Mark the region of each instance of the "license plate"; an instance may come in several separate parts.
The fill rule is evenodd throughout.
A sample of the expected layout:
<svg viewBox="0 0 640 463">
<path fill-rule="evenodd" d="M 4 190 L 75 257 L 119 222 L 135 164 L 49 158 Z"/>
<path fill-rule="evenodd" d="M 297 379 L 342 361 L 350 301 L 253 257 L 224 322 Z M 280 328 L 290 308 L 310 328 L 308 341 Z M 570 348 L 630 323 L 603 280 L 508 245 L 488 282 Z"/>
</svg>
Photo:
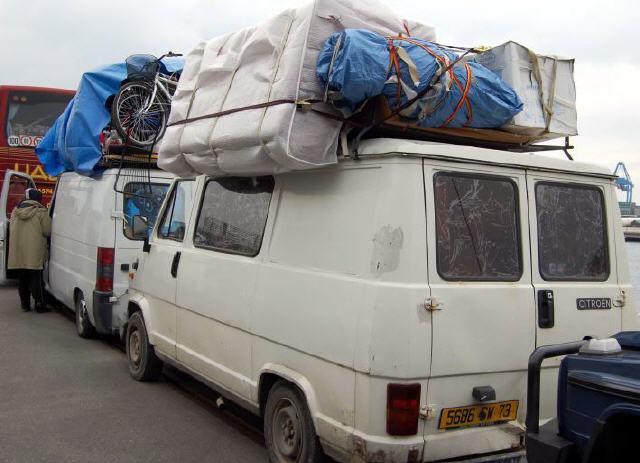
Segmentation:
<svg viewBox="0 0 640 463">
<path fill-rule="evenodd" d="M 475 426 L 493 424 L 503 422 L 511 421 L 516 419 L 519 401 L 515 400 L 487 404 L 442 409 L 439 425 L 439 429 L 448 429 L 469 426 Z"/>
</svg>

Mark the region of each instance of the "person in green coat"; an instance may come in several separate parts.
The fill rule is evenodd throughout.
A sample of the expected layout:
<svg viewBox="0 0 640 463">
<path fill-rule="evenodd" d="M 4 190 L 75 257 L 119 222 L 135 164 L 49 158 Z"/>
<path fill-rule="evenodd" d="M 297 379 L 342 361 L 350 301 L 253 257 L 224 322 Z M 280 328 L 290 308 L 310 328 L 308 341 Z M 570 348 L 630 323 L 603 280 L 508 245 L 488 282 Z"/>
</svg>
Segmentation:
<svg viewBox="0 0 640 463">
<path fill-rule="evenodd" d="M 15 207 L 11 214 L 9 230 L 9 244 L 8 269 L 17 271 L 19 279 L 19 294 L 22 308 L 25 312 L 31 310 L 31 296 L 35 302 L 35 311 L 40 312 L 47 310 L 44 303 L 42 273 L 47 254 L 47 240 L 51 232 L 51 220 L 46 207 L 41 204 L 42 194 L 39 190 L 31 188 L 26 190 L 26 198 Z"/>
</svg>

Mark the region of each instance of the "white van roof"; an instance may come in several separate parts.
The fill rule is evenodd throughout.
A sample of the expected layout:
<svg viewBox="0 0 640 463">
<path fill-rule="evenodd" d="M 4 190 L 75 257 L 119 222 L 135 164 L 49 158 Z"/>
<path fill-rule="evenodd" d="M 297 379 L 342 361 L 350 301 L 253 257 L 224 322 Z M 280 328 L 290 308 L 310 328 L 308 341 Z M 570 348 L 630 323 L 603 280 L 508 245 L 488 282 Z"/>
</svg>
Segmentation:
<svg viewBox="0 0 640 463">
<path fill-rule="evenodd" d="M 509 167 L 523 168 L 535 170 L 570 173 L 609 178 L 616 178 L 606 167 L 564 159 L 558 159 L 536 153 L 526 153 L 512 152 L 468 146 L 447 144 L 434 142 L 387 138 L 365 140 L 361 142 L 358 151 L 359 156 L 374 156 L 388 155 L 415 156 L 481 164 L 494 164 Z M 558 155 L 565 156 L 560 151 Z"/>
</svg>

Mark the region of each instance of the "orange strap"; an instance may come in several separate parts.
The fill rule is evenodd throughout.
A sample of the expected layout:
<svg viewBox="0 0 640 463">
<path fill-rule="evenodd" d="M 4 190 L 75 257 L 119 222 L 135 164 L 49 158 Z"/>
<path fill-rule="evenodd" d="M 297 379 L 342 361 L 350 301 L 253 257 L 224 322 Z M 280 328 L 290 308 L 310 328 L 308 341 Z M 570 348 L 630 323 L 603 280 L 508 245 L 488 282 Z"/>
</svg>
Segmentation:
<svg viewBox="0 0 640 463">
<path fill-rule="evenodd" d="M 466 102 L 470 106 L 468 102 L 468 94 L 470 89 L 471 83 L 471 79 L 472 75 L 470 66 L 466 63 L 464 63 L 465 68 L 466 72 L 466 84 L 464 90 L 460 99 L 453 112 L 441 126 L 442 127 L 446 127 L 455 117 L 464 103 Z M 470 119 L 466 122 L 469 123 Z"/>
<path fill-rule="evenodd" d="M 450 67 L 448 71 L 451 78 L 462 94 L 461 99 L 453 113 L 442 126 L 443 127 L 447 125 L 451 122 L 463 104 L 465 104 L 467 111 L 467 120 L 464 125 L 466 126 L 470 124 L 473 118 L 473 110 L 470 102 L 468 98 L 468 94 L 470 87 L 470 81 L 471 69 L 465 62 L 465 66 L 467 73 L 467 81 L 464 89 L 462 84 L 456 75 L 455 75 L 453 67 Z M 449 62 L 447 58 L 439 55 L 425 45 L 413 39 L 405 37 L 397 36 L 397 37 L 388 37 L 391 48 L 393 45 L 393 40 L 405 41 L 419 47 L 432 56 L 444 66 L 449 66 Z M 398 70 L 398 79 L 400 78 L 399 69 Z"/>
<path fill-rule="evenodd" d="M 397 78 L 396 87 L 396 108 L 399 108 L 401 103 L 401 85 L 400 80 L 401 76 L 400 73 L 401 69 L 397 52 L 392 40 L 389 40 L 389 55 L 390 59 L 389 66 L 389 75 L 394 67 L 395 69 Z"/>
</svg>

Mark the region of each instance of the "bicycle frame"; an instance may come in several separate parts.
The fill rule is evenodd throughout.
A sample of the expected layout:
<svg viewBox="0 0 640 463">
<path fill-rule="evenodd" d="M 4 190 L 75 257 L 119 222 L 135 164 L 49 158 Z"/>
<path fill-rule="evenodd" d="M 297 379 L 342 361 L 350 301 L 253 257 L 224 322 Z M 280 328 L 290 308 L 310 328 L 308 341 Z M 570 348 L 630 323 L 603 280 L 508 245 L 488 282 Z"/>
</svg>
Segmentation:
<svg viewBox="0 0 640 463">
<path fill-rule="evenodd" d="M 154 86 L 153 91 L 151 97 L 148 102 L 143 111 L 147 112 L 155 101 L 158 93 L 159 92 L 165 97 L 166 101 L 170 103 L 172 99 L 172 94 L 169 90 L 177 88 L 177 82 L 168 78 L 164 76 L 158 72 L 155 77 L 154 82 Z"/>
</svg>

